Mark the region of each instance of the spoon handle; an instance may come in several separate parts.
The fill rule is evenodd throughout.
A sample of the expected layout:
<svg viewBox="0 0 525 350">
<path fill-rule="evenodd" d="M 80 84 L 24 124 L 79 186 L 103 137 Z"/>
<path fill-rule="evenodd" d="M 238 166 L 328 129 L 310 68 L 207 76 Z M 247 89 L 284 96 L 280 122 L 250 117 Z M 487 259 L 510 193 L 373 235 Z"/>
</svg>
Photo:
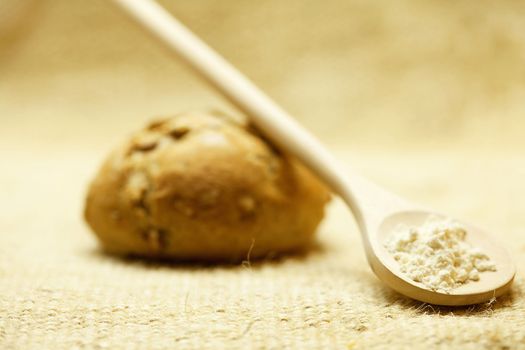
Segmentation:
<svg viewBox="0 0 525 350">
<path fill-rule="evenodd" d="M 246 114 L 255 125 L 269 138 L 288 153 L 297 158 L 330 186 L 332 190 L 342 196 L 351 208 L 359 226 L 363 229 L 363 221 L 361 211 L 346 179 L 348 174 L 342 171 L 337 161 L 331 154 L 319 141 L 234 67 L 177 20 L 168 12 L 153 0 L 113 0 L 128 12 L 135 20 L 141 24 L 189 64 L 230 101 Z"/>
</svg>

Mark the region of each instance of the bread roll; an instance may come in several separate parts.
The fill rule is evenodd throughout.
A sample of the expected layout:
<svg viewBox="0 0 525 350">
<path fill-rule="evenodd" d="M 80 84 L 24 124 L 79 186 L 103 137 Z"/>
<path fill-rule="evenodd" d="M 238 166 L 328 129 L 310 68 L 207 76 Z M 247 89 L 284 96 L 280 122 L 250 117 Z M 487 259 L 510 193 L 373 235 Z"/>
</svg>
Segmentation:
<svg viewBox="0 0 525 350">
<path fill-rule="evenodd" d="M 105 250 L 111 253 L 149 257 L 210 262 L 217 261 L 232 262 L 301 250 L 310 245 L 317 227 L 324 214 L 324 208 L 329 199 L 329 192 L 314 176 L 298 163 L 281 153 L 259 135 L 254 128 L 244 126 L 225 117 L 208 113 L 185 113 L 163 120 L 156 121 L 134 135 L 111 153 L 90 185 L 85 205 L 85 218 Z"/>
</svg>

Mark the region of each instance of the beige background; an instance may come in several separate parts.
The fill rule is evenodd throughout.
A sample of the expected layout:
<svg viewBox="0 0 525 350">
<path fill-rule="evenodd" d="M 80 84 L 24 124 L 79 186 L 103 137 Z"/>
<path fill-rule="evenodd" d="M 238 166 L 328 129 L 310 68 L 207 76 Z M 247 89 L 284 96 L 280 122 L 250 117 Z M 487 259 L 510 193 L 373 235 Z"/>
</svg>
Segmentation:
<svg viewBox="0 0 525 350">
<path fill-rule="evenodd" d="M 519 270 L 512 293 L 492 304 L 460 309 L 440 308 L 409 301 L 384 287 L 367 267 L 352 219 L 340 202 L 333 203 L 319 234 L 323 249 L 307 256 L 244 267 L 218 267 L 170 266 L 121 261 L 100 254 L 81 217 L 84 188 L 108 149 L 151 117 L 191 109 L 233 109 L 106 1 L 36 1 L 17 12 L 8 0 L 0 0 L 0 153 L 3 163 L 0 179 L 0 348 L 129 348 L 216 348 L 220 347 L 293 348 L 369 348 L 373 346 L 405 347 L 419 343 L 427 347 L 525 348 L 525 287 L 521 267 L 525 262 L 524 208 L 525 178 L 525 3 L 518 1 L 361 1 L 355 0 L 289 1 L 162 1 L 168 9 L 222 53 L 324 141 L 345 162 L 390 189 L 425 204 L 475 222 L 494 231 L 515 257 Z"/>
</svg>

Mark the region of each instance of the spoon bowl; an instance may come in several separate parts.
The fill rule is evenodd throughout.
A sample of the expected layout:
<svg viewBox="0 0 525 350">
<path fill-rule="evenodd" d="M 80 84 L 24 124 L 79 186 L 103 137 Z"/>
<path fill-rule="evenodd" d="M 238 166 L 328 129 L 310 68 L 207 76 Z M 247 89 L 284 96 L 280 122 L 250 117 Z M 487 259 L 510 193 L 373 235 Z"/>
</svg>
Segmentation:
<svg viewBox="0 0 525 350">
<path fill-rule="evenodd" d="M 448 292 L 435 291 L 430 289 L 423 284 L 412 280 L 400 270 L 399 264 L 387 250 L 384 245 L 398 225 L 419 226 L 423 225 L 430 216 L 445 220 L 450 220 L 449 216 L 421 210 L 397 212 L 388 216 L 379 224 L 375 233 L 376 237 L 371 237 L 373 256 L 369 260 L 374 273 L 391 288 L 402 294 L 423 302 L 442 305 L 455 306 L 474 304 L 486 302 L 507 292 L 511 285 L 515 274 L 515 267 L 505 248 L 497 244 L 495 239 L 482 229 L 467 223 L 453 219 L 467 229 L 465 240 L 470 246 L 479 248 L 488 255 L 491 260 L 496 266 L 496 271 L 487 271 L 480 273 L 480 281 L 470 281 Z"/>
</svg>

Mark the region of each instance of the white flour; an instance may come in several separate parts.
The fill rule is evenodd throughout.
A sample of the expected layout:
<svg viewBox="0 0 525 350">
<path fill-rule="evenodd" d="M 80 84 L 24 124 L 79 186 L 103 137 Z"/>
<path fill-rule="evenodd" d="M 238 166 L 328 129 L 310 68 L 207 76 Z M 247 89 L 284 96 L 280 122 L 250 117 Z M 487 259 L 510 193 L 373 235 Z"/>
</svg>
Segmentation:
<svg viewBox="0 0 525 350">
<path fill-rule="evenodd" d="M 391 239 L 385 243 L 385 247 L 400 265 L 400 269 L 414 281 L 423 283 L 429 289 L 442 292 L 450 292 L 450 290 L 470 281 L 478 281 L 480 272 L 496 270 L 495 265 L 484 252 L 469 245 L 465 240 L 467 234 L 466 229 L 456 222 L 443 220 L 431 216 L 423 225 L 415 227 L 398 226 L 392 234 Z"/>
</svg>

